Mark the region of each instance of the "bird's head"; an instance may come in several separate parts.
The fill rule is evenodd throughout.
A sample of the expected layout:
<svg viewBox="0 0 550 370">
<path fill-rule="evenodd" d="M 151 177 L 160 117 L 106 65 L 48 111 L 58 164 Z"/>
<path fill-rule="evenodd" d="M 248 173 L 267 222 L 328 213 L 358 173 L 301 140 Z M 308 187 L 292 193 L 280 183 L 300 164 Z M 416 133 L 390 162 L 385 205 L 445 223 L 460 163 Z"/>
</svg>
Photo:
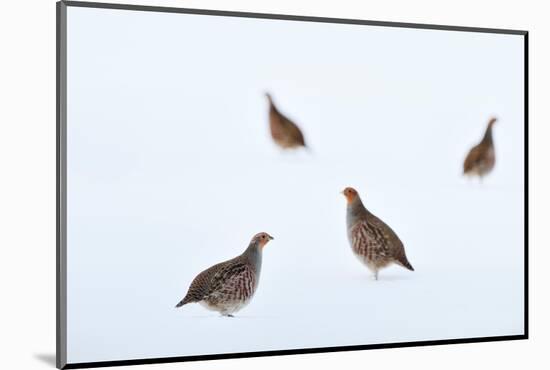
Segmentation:
<svg viewBox="0 0 550 370">
<path fill-rule="evenodd" d="M 489 121 L 488 123 L 488 127 L 492 128 L 493 125 L 497 122 L 497 118 L 496 117 L 492 117 Z"/>
<path fill-rule="evenodd" d="M 271 94 L 269 92 L 265 92 L 265 95 L 268 101 L 272 106 L 273 104 L 273 100 Z"/>
<path fill-rule="evenodd" d="M 260 247 L 260 249 L 264 249 L 263 248 L 269 241 L 274 239 L 272 236 L 265 232 L 260 232 L 253 237 L 250 244 L 254 244 Z"/>
<path fill-rule="evenodd" d="M 358 193 L 357 192 L 354 188 L 350 187 L 346 187 L 341 193 L 346 197 L 348 204 L 350 204 L 358 197 Z"/>
</svg>

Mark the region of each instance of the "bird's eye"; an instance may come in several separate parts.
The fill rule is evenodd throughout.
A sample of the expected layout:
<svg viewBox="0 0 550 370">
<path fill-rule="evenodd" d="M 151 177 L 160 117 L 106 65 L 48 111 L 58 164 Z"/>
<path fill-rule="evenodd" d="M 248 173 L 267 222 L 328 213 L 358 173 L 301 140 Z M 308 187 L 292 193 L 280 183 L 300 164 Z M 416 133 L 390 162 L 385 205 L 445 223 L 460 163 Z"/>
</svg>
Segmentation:
<svg viewBox="0 0 550 370">
<path fill-rule="evenodd" d="M 265 239 L 265 235 L 262 235 L 262 239 Z"/>
</svg>

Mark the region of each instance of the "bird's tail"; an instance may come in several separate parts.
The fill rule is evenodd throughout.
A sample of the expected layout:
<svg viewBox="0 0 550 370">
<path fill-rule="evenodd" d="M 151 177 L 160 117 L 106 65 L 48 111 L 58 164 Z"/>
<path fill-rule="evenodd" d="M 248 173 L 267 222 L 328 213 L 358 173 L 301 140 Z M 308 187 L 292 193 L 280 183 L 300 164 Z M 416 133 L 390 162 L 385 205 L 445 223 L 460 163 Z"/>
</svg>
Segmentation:
<svg viewBox="0 0 550 370">
<path fill-rule="evenodd" d="M 191 302 L 191 299 L 187 296 L 183 298 L 175 307 L 176 308 L 178 308 L 186 304 Z"/>
<path fill-rule="evenodd" d="M 401 262 L 402 266 L 411 271 L 414 271 L 414 268 L 413 267 L 406 258 L 402 261 Z"/>
<path fill-rule="evenodd" d="M 414 271 L 414 269 L 412 265 L 410 263 L 404 253 L 396 256 L 395 257 L 395 262 L 405 268 L 411 271 Z"/>
</svg>

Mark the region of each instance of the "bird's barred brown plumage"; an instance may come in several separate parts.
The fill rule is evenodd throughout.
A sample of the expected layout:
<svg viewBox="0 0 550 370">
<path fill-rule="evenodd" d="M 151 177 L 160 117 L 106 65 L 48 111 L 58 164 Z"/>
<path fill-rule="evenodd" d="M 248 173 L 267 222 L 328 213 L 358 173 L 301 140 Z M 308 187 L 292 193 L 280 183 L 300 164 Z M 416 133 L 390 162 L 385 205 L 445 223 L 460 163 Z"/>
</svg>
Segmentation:
<svg viewBox="0 0 550 370">
<path fill-rule="evenodd" d="M 342 192 L 346 197 L 348 202 L 347 209 L 347 218 L 348 238 L 354 254 L 374 273 L 375 279 L 378 279 L 378 271 L 392 263 L 398 264 L 412 271 L 415 271 L 406 256 L 403 244 L 397 235 L 390 227 L 377 217 L 368 211 L 364 206 L 356 190 L 348 187 Z"/>
<path fill-rule="evenodd" d="M 266 93 L 269 103 L 269 125 L 272 138 L 278 146 L 284 149 L 289 149 L 301 147 L 306 147 L 305 139 L 299 127 L 291 120 L 279 111 L 277 107 L 276 107 L 270 94 Z"/>
<path fill-rule="evenodd" d="M 211 292 L 208 296 L 208 300 L 215 305 L 222 305 L 226 301 L 245 301 L 252 297 L 255 291 L 256 285 L 256 277 L 258 272 L 250 264 L 245 262 L 236 261 L 227 265 L 219 274 L 215 275 L 211 282 Z"/>
<path fill-rule="evenodd" d="M 491 118 L 488 124 L 482 140 L 469 151 L 464 161 L 463 170 L 464 175 L 473 176 L 478 176 L 481 178 L 490 173 L 494 167 L 496 161 L 494 145 L 492 133 L 492 128 L 496 121 L 496 118 Z"/>
<path fill-rule="evenodd" d="M 223 316 L 230 316 L 248 304 L 253 296 L 258 286 L 261 267 L 262 248 L 273 238 L 268 233 L 259 233 L 253 237 L 248 247 L 243 254 L 227 261 L 215 265 L 198 274 L 191 284 L 186 295 L 175 307 L 180 307 L 186 304 L 197 302 L 209 309 L 220 312 Z"/>
<path fill-rule="evenodd" d="M 379 229 L 370 224 L 366 221 L 359 221 L 350 229 L 351 244 L 354 252 L 368 261 L 372 261 L 377 264 L 384 264 L 391 257 L 389 253 L 388 246 L 385 238 Z"/>
</svg>

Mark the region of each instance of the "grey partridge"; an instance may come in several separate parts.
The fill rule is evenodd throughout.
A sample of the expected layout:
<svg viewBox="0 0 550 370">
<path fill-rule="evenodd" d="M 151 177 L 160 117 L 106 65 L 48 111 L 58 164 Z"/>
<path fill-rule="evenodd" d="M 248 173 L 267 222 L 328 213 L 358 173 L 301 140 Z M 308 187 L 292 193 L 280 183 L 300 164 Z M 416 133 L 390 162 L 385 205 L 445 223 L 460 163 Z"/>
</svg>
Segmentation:
<svg viewBox="0 0 550 370">
<path fill-rule="evenodd" d="M 302 147 L 306 147 L 304 137 L 299 127 L 291 120 L 281 113 L 275 105 L 270 94 L 266 92 L 266 96 L 269 102 L 269 118 L 270 130 L 272 138 L 277 145 L 284 149 L 290 149 Z"/>
<path fill-rule="evenodd" d="M 403 244 L 394 231 L 385 223 L 365 208 L 358 193 L 355 189 L 349 187 L 341 191 L 347 200 L 347 232 L 349 241 L 353 252 L 363 264 L 374 273 L 374 278 L 378 281 L 378 274 L 379 270 L 393 263 L 397 264 L 409 270 L 414 271 L 406 256 Z"/>
<path fill-rule="evenodd" d="M 471 149 L 465 159 L 463 166 L 463 171 L 464 175 L 473 176 L 478 176 L 482 179 L 485 175 L 489 174 L 494 167 L 496 159 L 492 133 L 492 128 L 496 121 L 496 118 L 491 118 L 488 124 L 484 135 L 481 141 Z"/>
<path fill-rule="evenodd" d="M 206 308 L 218 312 L 222 315 L 232 317 L 232 314 L 246 306 L 251 300 L 258 286 L 261 268 L 263 247 L 274 238 L 264 231 L 255 235 L 250 242 L 246 250 L 240 255 L 227 261 L 219 263 L 203 271 L 194 278 L 185 296 L 175 307 L 180 307 L 189 303 L 199 303 Z"/>
</svg>

